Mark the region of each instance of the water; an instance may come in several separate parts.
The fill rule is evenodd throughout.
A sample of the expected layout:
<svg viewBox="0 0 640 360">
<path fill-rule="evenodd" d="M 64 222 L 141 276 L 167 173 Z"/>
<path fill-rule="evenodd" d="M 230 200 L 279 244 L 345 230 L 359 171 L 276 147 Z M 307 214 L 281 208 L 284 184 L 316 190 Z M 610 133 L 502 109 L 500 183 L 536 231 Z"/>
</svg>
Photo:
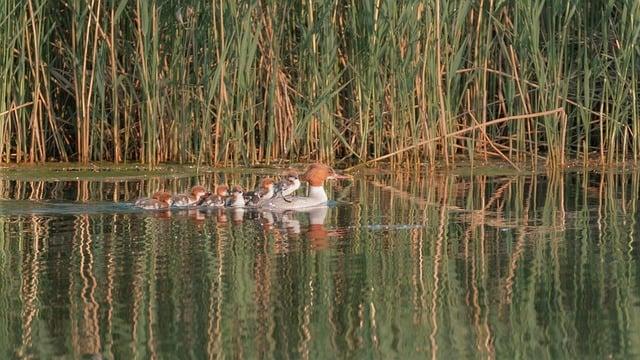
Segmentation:
<svg viewBox="0 0 640 360">
<path fill-rule="evenodd" d="M 206 176 L 168 179 L 53 182 L 0 181 L 0 358 L 337 358 L 566 358 L 640 357 L 640 261 L 637 250 L 639 174 L 582 173 L 563 176 L 435 176 L 373 175 L 333 184 L 329 196 L 337 201 L 331 207 L 308 213 L 274 213 L 218 211 L 144 212 L 127 205 L 134 199 L 161 186 L 176 192 L 196 183 L 231 182 L 249 186 L 257 180 L 253 175 L 210 174 Z"/>
</svg>

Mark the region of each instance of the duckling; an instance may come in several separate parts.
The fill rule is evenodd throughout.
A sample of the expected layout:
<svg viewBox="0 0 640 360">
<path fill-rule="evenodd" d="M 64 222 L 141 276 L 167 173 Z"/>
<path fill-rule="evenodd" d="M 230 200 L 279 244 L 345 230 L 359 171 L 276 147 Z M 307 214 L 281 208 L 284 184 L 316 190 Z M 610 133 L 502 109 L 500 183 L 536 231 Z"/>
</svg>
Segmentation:
<svg viewBox="0 0 640 360">
<path fill-rule="evenodd" d="M 134 204 L 134 206 L 139 207 L 146 210 L 168 210 L 173 203 L 172 195 L 170 193 L 163 191 L 159 191 L 154 193 L 151 198 L 142 198 L 137 200 Z"/>
<path fill-rule="evenodd" d="M 294 171 L 291 171 L 286 174 L 284 178 L 275 185 L 274 196 L 272 197 L 281 196 L 287 200 L 287 196 L 295 193 L 296 190 L 300 188 L 301 184 L 298 174 Z"/>
<path fill-rule="evenodd" d="M 261 199 L 261 195 L 260 195 L 259 191 L 255 190 L 254 191 L 250 191 L 243 193 L 243 196 L 246 204 L 253 206 Z"/>
<path fill-rule="evenodd" d="M 253 195 L 247 204 L 251 206 L 256 206 L 258 207 L 265 203 L 269 200 L 274 196 L 274 183 L 273 179 L 267 177 L 261 180 L 260 185 L 256 191 L 254 191 Z"/>
<path fill-rule="evenodd" d="M 243 196 L 244 192 L 243 188 L 241 186 L 237 185 L 236 185 L 231 192 L 231 196 L 228 200 L 227 198 L 226 206 L 233 207 L 244 207 L 245 205 L 245 200 Z"/>
<path fill-rule="evenodd" d="M 199 186 L 194 186 L 191 190 L 190 194 L 180 194 L 173 197 L 173 206 L 178 207 L 186 207 L 198 205 L 198 204 L 202 199 L 210 194 L 204 187 L 197 185 Z"/>
<path fill-rule="evenodd" d="M 215 194 L 212 194 L 204 199 L 201 205 L 207 207 L 224 207 L 227 197 L 229 197 L 229 188 L 225 185 L 220 185 L 216 187 Z"/>
</svg>

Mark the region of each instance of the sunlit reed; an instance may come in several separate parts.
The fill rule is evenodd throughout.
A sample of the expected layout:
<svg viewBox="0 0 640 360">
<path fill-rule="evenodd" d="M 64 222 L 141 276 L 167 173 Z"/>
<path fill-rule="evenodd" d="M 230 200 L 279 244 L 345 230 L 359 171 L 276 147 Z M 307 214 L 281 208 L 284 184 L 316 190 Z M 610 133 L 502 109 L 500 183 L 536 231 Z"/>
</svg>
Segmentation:
<svg viewBox="0 0 640 360">
<path fill-rule="evenodd" d="M 91 161 L 138 162 L 151 165 L 166 162 L 239 165 L 265 162 L 318 160 L 348 166 L 382 158 L 394 164 L 477 162 L 492 158 L 506 160 L 516 167 L 543 162 L 558 166 L 573 160 L 611 164 L 640 157 L 637 87 L 639 6 L 637 2 L 558 3 L 538 0 L 519 2 L 469 1 L 405 1 L 341 2 L 334 0 L 296 2 L 266 1 L 163 2 L 155 1 L 74 1 L 8 0 L 0 8 L 0 74 L 0 162 Z"/>
</svg>

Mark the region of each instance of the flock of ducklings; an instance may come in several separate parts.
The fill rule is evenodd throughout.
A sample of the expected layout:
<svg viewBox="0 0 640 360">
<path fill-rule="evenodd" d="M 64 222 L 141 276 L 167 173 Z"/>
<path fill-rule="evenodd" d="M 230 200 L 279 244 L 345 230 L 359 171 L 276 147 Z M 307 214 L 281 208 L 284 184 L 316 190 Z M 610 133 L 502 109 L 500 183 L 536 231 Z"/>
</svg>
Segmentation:
<svg viewBox="0 0 640 360">
<path fill-rule="evenodd" d="M 193 186 L 189 194 L 178 194 L 174 195 L 165 191 L 160 191 L 153 193 L 151 197 L 138 199 L 134 204 L 137 207 L 149 210 L 162 210 L 198 207 L 220 208 L 225 207 L 259 207 L 267 203 L 271 200 L 280 197 L 286 199 L 293 194 L 300 186 L 300 180 L 298 174 L 294 172 L 288 172 L 278 183 L 268 177 L 261 180 L 259 187 L 253 191 L 245 192 L 241 186 L 237 185 L 230 189 L 225 185 L 218 185 L 213 192 L 209 191 L 204 187 L 200 185 Z"/>
</svg>

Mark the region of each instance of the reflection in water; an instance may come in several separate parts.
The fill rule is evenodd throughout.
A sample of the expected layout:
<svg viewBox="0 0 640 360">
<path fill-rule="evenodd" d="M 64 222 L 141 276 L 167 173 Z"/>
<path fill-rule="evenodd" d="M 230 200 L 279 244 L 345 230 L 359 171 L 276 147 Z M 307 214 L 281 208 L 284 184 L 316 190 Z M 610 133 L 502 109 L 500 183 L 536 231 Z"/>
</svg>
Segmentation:
<svg viewBox="0 0 640 360">
<path fill-rule="evenodd" d="M 195 184 L 236 183 L 248 188 L 257 180 L 248 176 L 218 174 L 186 179 L 108 182 L 34 182 L 0 181 L 0 358 L 31 357 L 161 358 L 184 357 L 350 357 L 523 357 L 631 357 L 638 356 L 639 259 L 637 249 L 639 175 L 587 173 L 545 177 L 407 177 L 399 175 L 376 175 L 334 188 L 329 197 L 342 200 L 334 206 L 299 212 L 265 212 L 252 209 L 224 209 L 145 212 L 121 205 L 163 187 L 176 193 Z"/>
</svg>

